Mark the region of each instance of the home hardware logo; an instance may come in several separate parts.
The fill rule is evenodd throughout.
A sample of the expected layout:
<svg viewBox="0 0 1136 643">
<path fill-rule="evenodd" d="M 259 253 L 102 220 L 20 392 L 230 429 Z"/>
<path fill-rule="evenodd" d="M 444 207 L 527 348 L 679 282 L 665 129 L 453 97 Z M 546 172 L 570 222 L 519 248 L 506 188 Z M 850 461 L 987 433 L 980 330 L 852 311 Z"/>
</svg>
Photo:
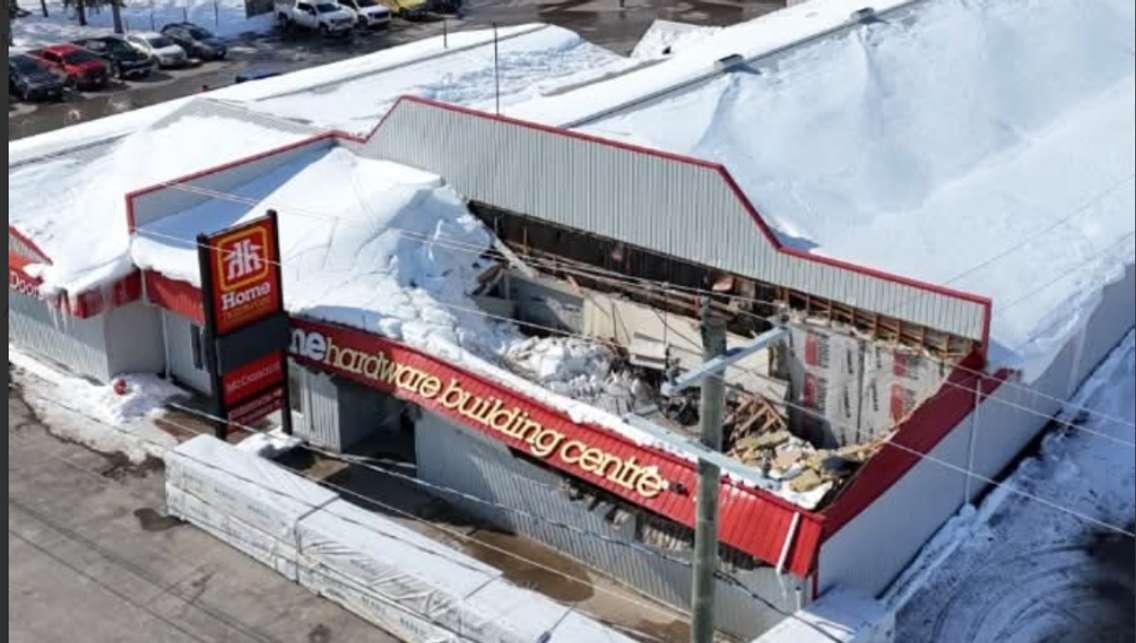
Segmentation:
<svg viewBox="0 0 1136 643">
<path fill-rule="evenodd" d="M 493 395 L 477 395 L 465 388 L 459 378 L 451 377 L 446 381 L 433 374 L 394 359 L 381 350 L 366 351 L 336 344 L 334 339 L 319 331 L 294 328 L 289 351 L 295 356 L 319 363 L 334 371 L 344 372 L 369 381 L 382 388 L 398 388 L 413 400 L 427 401 L 453 415 L 460 415 L 484 427 L 493 433 L 522 442 L 535 457 L 554 460 L 605 479 L 645 498 L 653 498 L 669 487 L 655 465 L 641 465 L 632 457 L 624 458 L 590 445 L 586 441 L 546 426 L 531 417 L 529 411 L 520 406 L 512 405 Z"/>
<path fill-rule="evenodd" d="M 230 292 L 264 279 L 269 274 L 268 247 L 268 231 L 265 226 L 257 226 L 220 237 L 216 243 L 219 251 L 216 255 L 216 274 L 219 280 L 218 287 L 223 292 Z"/>
</svg>

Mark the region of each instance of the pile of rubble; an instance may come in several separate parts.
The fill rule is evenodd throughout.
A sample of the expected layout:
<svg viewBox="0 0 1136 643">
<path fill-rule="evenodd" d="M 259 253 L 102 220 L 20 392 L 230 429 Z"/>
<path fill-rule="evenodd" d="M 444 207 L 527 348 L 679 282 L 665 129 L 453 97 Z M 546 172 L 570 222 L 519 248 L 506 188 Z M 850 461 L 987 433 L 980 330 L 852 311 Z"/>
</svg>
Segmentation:
<svg viewBox="0 0 1136 643">
<path fill-rule="evenodd" d="M 789 431 L 787 419 L 782 410 L 757 395 L 741 400 L 724 422 L 726 454 L 739 461 L 756 468 L 772 479 L 786 481 L 794 492 L 805 493 L 831 481 L 831 488 L 839 487 L 868 459 L 873 455 L 890 435 L 882 435 L 868 442 L 832 449 L 819 449 Z"/>
</svg>

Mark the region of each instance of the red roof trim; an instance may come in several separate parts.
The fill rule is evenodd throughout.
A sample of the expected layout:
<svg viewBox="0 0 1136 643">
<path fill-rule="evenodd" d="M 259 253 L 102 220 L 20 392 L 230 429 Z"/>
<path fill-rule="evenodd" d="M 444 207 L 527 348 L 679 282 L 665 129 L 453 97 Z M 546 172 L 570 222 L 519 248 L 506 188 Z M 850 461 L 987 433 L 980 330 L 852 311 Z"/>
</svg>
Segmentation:
<svg viewBox="0 0 1136 643">
<path fill-rule="evenodd" d="M 1011 371 L 1004 369 L 992 376 L 977 375 L 964 364 L 974 361 L 972 357 L 955 367 L 937 393 L 920 405 L 899 428 L 891 440 L 885 443 L 877 454 L 867 461 L 836 499 L 820 513 L 826 517 L 822 542 L 831 537 L 853 518 L 878 498 L 921 459 L 921 454 L 927 454 L 965 418 L 974 411 L 976 404 L 974 388 L 981 377 L 981 398 L 989 396 L 1009 377 Z M 895 448 L 892 442 L 907 448 Z"/>
<path fill-rule="evenodd" d="M 312 135 L 298 141 L 264 151 L 168 180 L 157 183 L 128 192 L 125 196 L 128 228 L 129 233 L 133 234 L 136 229 L 134 210 L 134 200 L 138 197 L 171 186 L 225 171 L 229 169 L 250 163 L 311 144 L 322 140 L 342 138 L 342 133 L 331 131 Z"/>
<path fill-rule="evenodd" d="M 14 237 L 31 250 L 39 255 L 39 257 L 28 259 L 36 259 L 40 262 L 45 262 L 49 264 L 53 263 L 51 259 L 36 243 L 12 225 L 9 223 L 8 230 L 10 236 Z M 36 261 L 29 261 L 30 264 Z"/>
<path fill-rule="evenodd" d="M 566 413 L 531 398 L 525 393 L 420 350 L 382 336 L 344 325 L 292 316 L 291 325 L 309 332 L 321 332 L 344 350 L 386 353 L 390 359 L 420 368 L 447 381 L 454 376 L 459 377 L 465 390 L 480 396 L 484 390 L 511 405 L 516 401 L 523 403 L 538 421 L 563 431 L 581 431 L 589 443 L 621 457 L 648 458 L 667 479 L 679 481 L 688 487 L 684 493 L 673 491 L 648 499 L 636 499 L 619 486 L 558 465 L 553 458 L 549 464 L 573 476 L 586 480 L 634 503 L 688 526 L 693 526 L 697 471 L 696 463 L 655 447 L 640 445 L 615 431 L 598 425 L 573 421 Z M 723 475 L 720 488 L 721 508 L 720 538 L 723 542 L 770 564 L 776 564 L 787 535 L 787 528 L 794 514 L 801 514 L 801 519 L 791 545 L 786 567 L 802 579 L 812 570 L 823 531 L 823 515 L 796 506 L 763 490 L 742 485 Z M 312 366 L 423 405 L 453 421 L 467 425 L 474 431 L 513 446 L 502 434 L 470 421 L 456 411 L 438 405 L 436 399 L 427 399 L 351 371 L 344 371 L 303 355 L 292 354 L 294 358 Z"/>
<path fill-rule="evenodd" d="M 988 346 L 992 303 L 990 299 L 976 294 L 957 290 L 837 259 L 811 254 L 785 245 L 778 239 L 759 212 L 752 204 L 723 165 L 705 160 L 604 138 L 576 131 L 479 111 L 467 107 L 454 105 L 410 95 L 400 97 L 375 128 L 364 139 L 352 138 L 363 143 L 377 133 L 389 115 L 403 102 L 412 102 L 494 121 L 511 124 L 646 155 L 715 170 L 732 190 L 741 205 L 751 216 L 767 240 L 775 250 L 802 259 L 828 265 L 911 287 L 979 304 L 985 308 L 981 345 L 981 353 L 983 357 Z"/>
<path fill-rule="evenodd" d="M 158 272 L 148 270 L 143 273 L 146 287 L 146 297 L 148 302 L 155 305 L 195 321 L 199 324 L 204 324 L 204 312 L 201 292 L 199 288 L 187 282 L 170 278 Z"/>
</svg>

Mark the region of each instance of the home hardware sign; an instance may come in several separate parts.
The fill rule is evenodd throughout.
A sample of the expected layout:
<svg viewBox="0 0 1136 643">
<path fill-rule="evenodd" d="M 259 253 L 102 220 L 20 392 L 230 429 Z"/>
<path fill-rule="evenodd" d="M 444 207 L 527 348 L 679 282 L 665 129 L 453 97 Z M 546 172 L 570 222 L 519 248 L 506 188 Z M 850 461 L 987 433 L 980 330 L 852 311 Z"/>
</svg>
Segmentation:
<svg viewBox="0 0 1136 643">
<path fill-rule="evenodd" d="M 624 494 L 651 500 L 669 487 L 657 465 L 641 463 L 635 455 L 614 453 L 596 444 L 595 438 L 584 431 L 553 427 L 533 416 L 543 413 L 539 408 L 520 403 L 515 396 L 486 386 L 468 374 L 426 360 L 406 348 L 400 351 L 395 343 L 370 334 L 306 320 L 293 319 L 290 352 L 297 360 L 337 373 L 374 388 L 395 393 L 445 415 L 473 424 L 483 432 L 587 479 L 599 478 L 620 488 Z M 641 451 L 639 457 L 651 457 L 649 452 Z"/>
</svg>

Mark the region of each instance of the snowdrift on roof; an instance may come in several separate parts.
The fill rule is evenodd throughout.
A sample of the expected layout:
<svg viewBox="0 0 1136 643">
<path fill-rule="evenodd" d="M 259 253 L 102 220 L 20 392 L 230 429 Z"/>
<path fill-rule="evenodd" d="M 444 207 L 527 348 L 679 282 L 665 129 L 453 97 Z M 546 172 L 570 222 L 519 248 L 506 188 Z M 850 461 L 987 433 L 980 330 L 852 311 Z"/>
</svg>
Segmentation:
<svg viewBox="0 0 1136 643">
<path fill-rule="evenodd" d="M 1134 159 L 1133 4 L 1128 0 L 1030 2 L 931 0 L 798 47 L 665 97 L 588 124 L 587 131 L 723 163 L 786 245 L 987 296 L 994 300 L 993 355 L 999 363 L 1024 367 L 1027 378 L 1038 375 L 1095 303 L 1100 287 L 1119 276 L 1121 265 L 1133 262 Z M 719 50 L 744 28 L 740 25 L 711 39 Z M 689 62 L 702 45 L 659 67 Z"/>
</svg>

